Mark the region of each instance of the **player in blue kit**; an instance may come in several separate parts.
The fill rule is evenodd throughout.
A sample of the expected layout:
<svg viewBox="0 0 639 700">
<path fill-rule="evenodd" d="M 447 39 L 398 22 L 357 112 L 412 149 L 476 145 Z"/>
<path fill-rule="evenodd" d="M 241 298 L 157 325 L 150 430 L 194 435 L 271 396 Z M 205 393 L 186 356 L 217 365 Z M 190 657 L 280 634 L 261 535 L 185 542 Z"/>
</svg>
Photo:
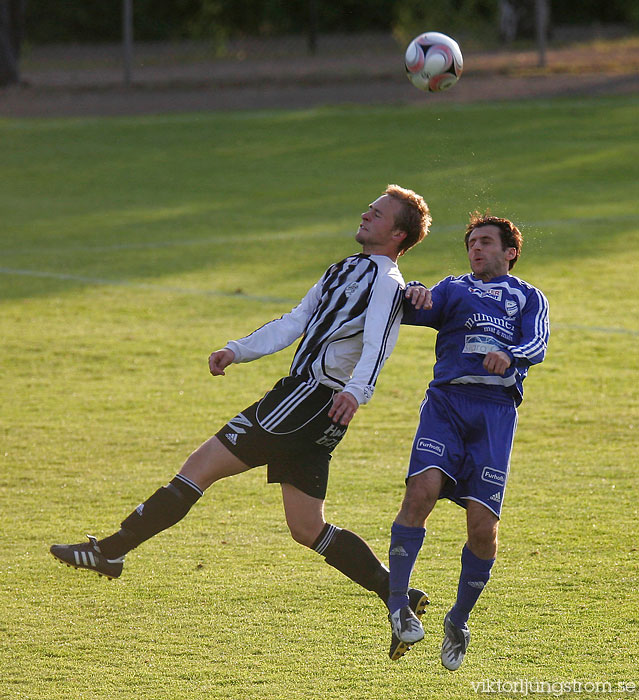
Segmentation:
<svg viewBox="0 0 639 700">
<path fill-rule="evenodd" d="M 520 254 L 523 239 L 517 227 L 506 219 L 474 213 L 467 227 L 465 239 L 472 274 L 445 278 L 432 288 L 432 307 L 419 310 L 405 304 L 403 323 L 437 329 L 435 375 L 427 390 L 422 406 L 409 464 L 404 500 L 391 529 L 389 618 L 393 635 L 389 656 L 396 660 L 425 635 L 421 622 L 411 609 L 407 595 L 410 577 L 424 539 L 426 520 L 439 498 L 449 498 L 466 509 L 467 539 L 461 554 L 461 569 L 456 602 L 445 617 L 441 661 L 448 670 L 457 670 L 462 663 L 471 636 L 466 622 L 488 580 L 496 557 L 498 526 L 509 469 L 510 455 L 517 423 L 517 407 L 523 398 L 523 382 L 531 365 L 543 362 L 549 335 L 547 300 L 538 289 L 509 274 Z"/>
</svg>

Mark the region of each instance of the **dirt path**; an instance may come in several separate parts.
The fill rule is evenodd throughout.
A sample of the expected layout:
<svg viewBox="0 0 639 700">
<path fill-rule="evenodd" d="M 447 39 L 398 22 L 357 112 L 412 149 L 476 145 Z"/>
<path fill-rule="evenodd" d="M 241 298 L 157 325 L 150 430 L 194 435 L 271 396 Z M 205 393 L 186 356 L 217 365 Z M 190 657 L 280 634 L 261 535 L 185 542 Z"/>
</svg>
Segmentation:
<svg viewBox="0 0 639 700">
<path fill-rule="evenodd" d="M 464 76 L 450 91 L 432 96 L 421 93 L 410 85 L 403 74 L 402 57 L 391 37 L 362 37 L 355 47 L 352 38 L 326 48 L 314 57 L 305 55 L 303 46 L 287 45 L 285 52 L 247 46 L 238 48 L 234 57 L 221 60 L 207 54 L 207 48 L 196 44 L 136 46 L 132 85 L 125 88 L 119 47 L 45 47 L 31 51 L 22 64 L 24 85 L 0 90 L 0 116 L 11 117 L 127 115 L 222 110 L 305 108 L 335 104 L 417 104 L 548 98 L 560 96 L 639 94 L 639 37 L 582 44 L 549 50 L 546 69 L 538 69 L 535 51 L 505 51 L 465 54 Z"/>
</svg>

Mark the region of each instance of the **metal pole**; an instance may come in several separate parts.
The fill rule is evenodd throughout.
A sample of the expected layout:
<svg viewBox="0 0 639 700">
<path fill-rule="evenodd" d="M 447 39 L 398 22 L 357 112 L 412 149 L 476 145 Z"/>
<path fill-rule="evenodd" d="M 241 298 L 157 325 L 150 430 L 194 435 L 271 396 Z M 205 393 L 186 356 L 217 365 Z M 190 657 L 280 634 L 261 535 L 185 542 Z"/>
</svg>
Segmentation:
<svg viewBox="0 0 639 700">
<path fill-rule="evenodd" d="M 123 0 L 122 18 L 123 26 L 123 49 L 124 71 L 124 83 L 126 87 L 130 87 L 132 83 L 133 44 L 133 0 Z"/>
<path fill-rule="evenodd" d="M 546 43 L 548 23 L 548 0 L 535 0 L 535 10 L 536 28 L 538 52 L 538 67 L 546 67 Z"/>
<path fill-rule="evenodd" d="M 314 56 L 317 52 L 318 19 L 318 4 L 317 0 L 309 0 L 308 7 L 309 12 L 308 37 L 308 53 Z"/>
</svg>

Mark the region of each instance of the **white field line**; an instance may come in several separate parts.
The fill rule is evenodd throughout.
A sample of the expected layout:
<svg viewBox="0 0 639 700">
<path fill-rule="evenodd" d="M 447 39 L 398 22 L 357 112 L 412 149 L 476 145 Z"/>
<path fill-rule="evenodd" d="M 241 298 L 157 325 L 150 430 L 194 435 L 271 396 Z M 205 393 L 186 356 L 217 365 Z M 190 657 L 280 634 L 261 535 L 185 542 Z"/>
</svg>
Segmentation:
<svg viewBox="0 0 639 700">
<path fill-rule="evenodd" d="M 291 299 L 258 295 L 249 295 L 239 292 L 227 292 L 194 288 L 184 288 L 138 282 L 127 280 L 109 279 L 43 271 L 0 267 L 0 274 L 40 278 L 45 278 L 91 285 L 117 286 L 186 295 L 217 296 L 269 303 L 295 303 Z"/>
<path fill-rule="evenodd" d="M 28 247 L 11 250 L 2 250 L 2 255 L 17 255 L 38 253 L 57 254 L 81 252 L 98 253 L 139 250 L 150 250 L 177 247 L 184 247 L 204 245 L 224 245 L 254 242 L 266 242 L 282 240 L 300 239 L 300 234 L 296 232 L 282 232 L 284 233 L 250 234 L 235 237 L 223 236 L 208 237 L 197 239 L 177 239 L 169 241 L 159 241 L 120 243 L 108 245 L 71 245 L 62 247 L 46 246 Z M 312 236 L 320 235 L 314 232 Z M 306 239 L 310 234 L 305 234 Z"/>
<path fill-rule="evenodd" d="M 195 288 L 185 288 L 115 279 L 110 279 L 41 271 L 0 267 L 0 274 L 7 275 L 54 279 L 92 285 L 117 286 L 183 295 L 212 296 L 232 298 L 240 300 L 255 301 L 265 303 L 272 303 L 293 304 L 300 300 L 288 298 L 257 295 L 250 295 L 239 292 L 227 292 Z M 555 323 L 551 325 L 553 330 L 574 330 L 590 332 L 639 336 L 639 330 Z"/>
<path fill-rule="evenodd" d="M 177 247 L 185 247 L 205 245 L 224 245 L 254 242 L 265 242 L 316 237 L 331 238 L 354 238 L 357 227 L 355 221 L 352 232 L 347 231 L 327 233 L 325 231 L 317 230 L 302 236 L 296 231 L 240 235 L 236 237 L 228 236 L 213 236 L 194 239 L 178 239 L 167 241 L 160 241 L 117 243 L 109 245 L 73 245 L 61 247 L 47 246 L 28 247 L 9 250 L 5 249 L 0 251 L 4 256 L 39 253 L 60 254 L 67 252 L 81 252 L 98 253 L 137 250 L 148 250 Z M 608 224 L 614 221 L 636 221 L 636 215 L 614 215 L 608 216 L 562 219 L 528 222 L 522 222 L 520 226 L 524 234 L 528 233 L 529 237 L 540 230 L 568 226 L 591 224 Z M 431 227 L 431 235 L 446 234 L 458 232 L 462 241 L 465 225 L 450 224 Z"/>
</svg>

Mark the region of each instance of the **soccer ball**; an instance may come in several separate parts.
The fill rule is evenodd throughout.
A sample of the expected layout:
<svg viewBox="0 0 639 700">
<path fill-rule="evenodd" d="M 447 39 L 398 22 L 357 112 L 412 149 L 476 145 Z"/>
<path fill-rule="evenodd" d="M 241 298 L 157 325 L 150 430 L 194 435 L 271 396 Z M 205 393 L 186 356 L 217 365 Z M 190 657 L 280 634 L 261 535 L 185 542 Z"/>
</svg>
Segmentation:
<svg viewBox="0 0 639 700">
<path fill-rule="evenodd" d="M 419 89 L 428 92 L 434 92 L 446 90 L 453 86 L 458 80 L 463 70 L 463 59 L 461 51 L 456 41 L 444 34 L 437 32 L 426 32 L 412 40 L 406 50 L 405 57 L 405 64 L 407 76 L 413 85 Z"/>
</svg>

